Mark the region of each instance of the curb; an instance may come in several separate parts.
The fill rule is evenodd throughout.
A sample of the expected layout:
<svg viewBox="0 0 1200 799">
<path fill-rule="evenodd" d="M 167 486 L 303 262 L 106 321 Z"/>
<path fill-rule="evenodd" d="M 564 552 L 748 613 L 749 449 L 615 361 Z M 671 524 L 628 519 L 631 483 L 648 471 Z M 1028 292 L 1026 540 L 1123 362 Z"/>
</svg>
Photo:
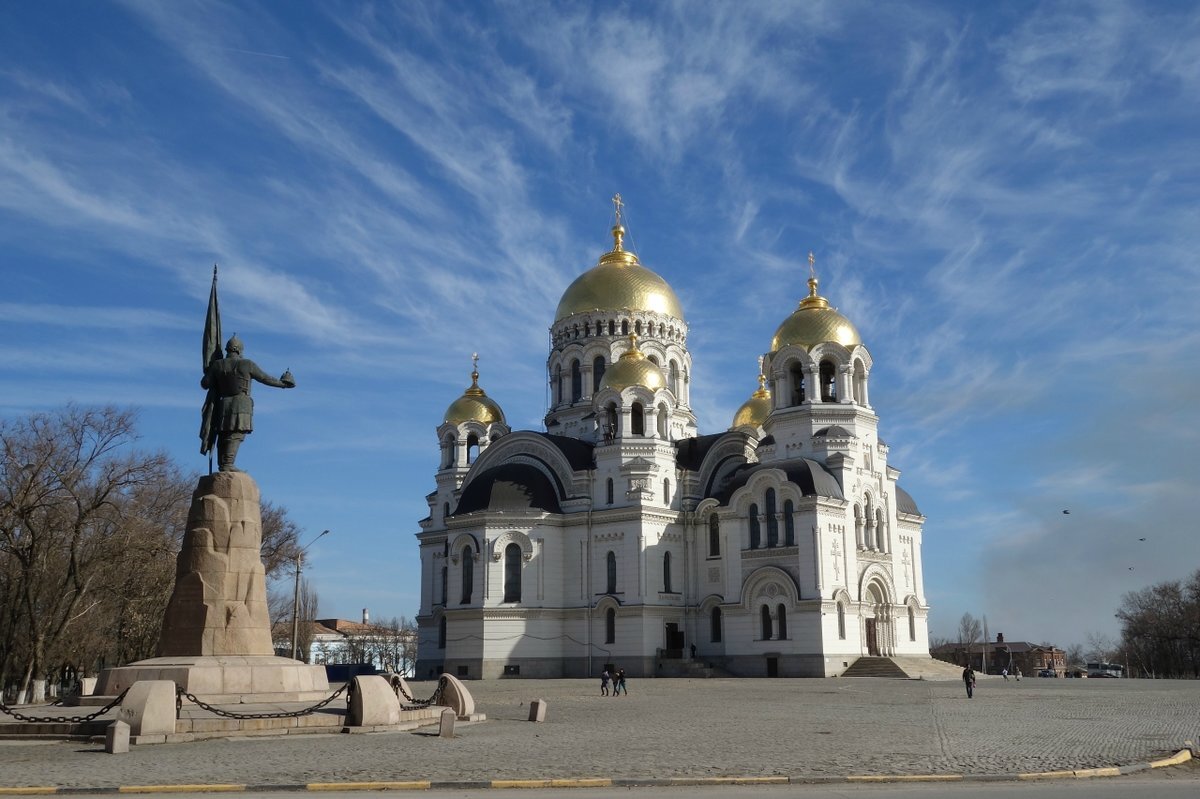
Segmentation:
<svg viewBox="0 0 1200 799">
<path fill-rule="evenodd" d="M 38 786 L 18 787 L 0 787 L 0 796 L 172 793 L 216 793 L 301 791 L 318 792 L 509 789 L 518 788 L 661 787 L 742 785 L 820 784 L 940 782 L 982 782 L 1081 779 L 1121 776 L 1185 763 L 1193 758 L 1192 749 L 1186 748 L 1167 758 L 1125 766 L 1010 774 L 980 774 L 866 775 L 791 777 L 785 775 L 708 777 L 650 778 L 503 779 L 468 781 L 444 781 L 422 780 L 359 782 L 320 782 L 296 784 L 184 784 L 120 786 L 115 788 Z"/>
</svg>

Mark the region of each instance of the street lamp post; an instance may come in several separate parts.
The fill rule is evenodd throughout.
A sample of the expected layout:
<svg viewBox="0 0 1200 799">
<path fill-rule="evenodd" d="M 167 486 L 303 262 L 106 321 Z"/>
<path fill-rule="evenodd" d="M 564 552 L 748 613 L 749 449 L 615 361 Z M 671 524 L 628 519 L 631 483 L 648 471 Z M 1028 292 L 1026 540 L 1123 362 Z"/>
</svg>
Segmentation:
<svg viewBox="0 0 1200 799">
<path fill-rule="evenodd" d="M 321 538 L 330 532 L 327 528 L 314 538 L 306 545 L 297 550 L 295 558 L 295 572 L 293 616 L 291 643 L 292 654 L 294 660 L 300 660 L 298 635 L 299 625 L 298 621 L 300 589 L 300 577 L 303 557 L 307 550 Z"/>
</svg>

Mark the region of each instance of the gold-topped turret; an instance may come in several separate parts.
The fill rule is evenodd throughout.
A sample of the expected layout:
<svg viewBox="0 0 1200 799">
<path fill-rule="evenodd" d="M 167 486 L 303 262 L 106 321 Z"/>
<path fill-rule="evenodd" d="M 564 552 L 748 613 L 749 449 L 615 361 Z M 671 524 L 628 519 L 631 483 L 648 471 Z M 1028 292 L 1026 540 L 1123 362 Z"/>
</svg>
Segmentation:
<svg viewBox="0 0 1200 799">
<path fill-rule="evenodd" d="M 862 344 L 858 331 L 850 321 L 829 304 L 827 300 L 818 294 L 819 281 L 815 272 L 815 257 L 810 250 L 809 259 L 810 276 L 808 280 L 809 294 L 801 300 L 795 312 L 779 326 L 772 340 L 770 352 L 775 352 L 787 346 L 798 345 L 810 350 L 817 344 L 825 342 L 835 342 L 849 349 Z"/>
<path fill-rule="evenodd" d="M 683 320 L 683 313 L 678 298 L 663 278 L 641 265 L 637 256 L 624 248 L 623 201 L 618 193 L 613 198 L 615 213 L 615 223 L 611 229 L 614 248 L 601 256 L 594 267 L 580 275 L 564 292 L 555 313 L 556 322 L 578 313 L 594 311 L 613 312 L 653 311 Z"/>
<path fill-rule="evenodd" d="M 471 374 L 472 384 L 464 391 L 462 396 L 453 402 L 446 410 L 444 421 L 451 424 L 459 424 L 469 421 L 476 421 L 486 425 L 495 422 L 506 423 L 503 411 L 497 403 L 486 395 L 485 391 L 478 385 L 478 353 L 472 353 L 473 368 Z"/>
<path fill-rule="evenodd" d="M 599 389 L 612 388 L 619 391 L 630 386 L 639 385 L 654 391 L 666 387 L 666 381 L 662 371 L 654 362 L 650 361 L 638 347 L 636 334 L 630 334 L 630 348 L 605 372 Z"/>
<path fill-rule="evenodd" d="M 759 369 L 758 380 L 758 388 L 734 415 L 730 430 L 743 426 L 761 427 L 765 422 L 772 409 L 771 394 L 766 387 L 767 379 L 763 371 L 764 358 L 759 355 L 758 362 Z"/>
</svg>

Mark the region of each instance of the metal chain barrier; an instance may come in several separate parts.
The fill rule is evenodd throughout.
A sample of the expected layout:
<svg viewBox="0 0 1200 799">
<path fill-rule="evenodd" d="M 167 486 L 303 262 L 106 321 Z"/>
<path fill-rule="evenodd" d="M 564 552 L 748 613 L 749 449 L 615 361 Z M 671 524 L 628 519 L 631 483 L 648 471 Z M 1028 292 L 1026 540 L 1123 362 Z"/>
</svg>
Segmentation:
<svg viewBox="0 0 1200 799">
<path fill-rule="evenodd" d="M 0 701 L 0 711 L 20 721 L 39 723 L 82 723 L 92 721 L 120 704 L 128 692 L 129 687 L 111 702 L 98 710 L 85 716 L 72 716 L 50 717 L 29 716 L 18 712 Z"/>
<path fill-rule="evenodd" d="M 328 697 L 314 705 L 299 710 L 249 714 L 227 711 L 204 702 L 194 695 L 177 686 L 177 708 L 181 705 L 182 699 L 186 698 L 200 708 L 224 717 L 235 719 L 262 719 L 299 717 L 311 714 L 327 705 L 347 690 L 348 682 Z"/>
<path fill-rule="evenodd" d="M 398 697 L 402 695 L 409 704 L 424 707 L 440 704 L 444 693 L 444 688 L 447 681 L 444 677 L 440 678 L 437 686 L 429 700 L 418 700 L 413 697 L 405 690 L 403 681 L 397 676 L 392 678 L 391 685 Z"/>
</svg>

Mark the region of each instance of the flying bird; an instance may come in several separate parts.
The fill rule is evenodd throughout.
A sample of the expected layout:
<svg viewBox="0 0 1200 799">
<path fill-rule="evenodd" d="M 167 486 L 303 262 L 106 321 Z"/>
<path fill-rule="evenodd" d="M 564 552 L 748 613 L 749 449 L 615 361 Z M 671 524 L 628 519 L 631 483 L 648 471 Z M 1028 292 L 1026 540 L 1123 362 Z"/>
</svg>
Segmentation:
<svg viewBox="0 0 1200 799">
<path fill-rule="evenodd" d="M 1148 539 L 1146 537 L 1142 537 L 1137 540 L 1144 542 Z"/>
<path fill-rule="evenodd" d="M 1062 510 L 1062 514 L 1069 515 L 1070 513 L 1071 512 L 1067 509 Z"/>
</svg>

